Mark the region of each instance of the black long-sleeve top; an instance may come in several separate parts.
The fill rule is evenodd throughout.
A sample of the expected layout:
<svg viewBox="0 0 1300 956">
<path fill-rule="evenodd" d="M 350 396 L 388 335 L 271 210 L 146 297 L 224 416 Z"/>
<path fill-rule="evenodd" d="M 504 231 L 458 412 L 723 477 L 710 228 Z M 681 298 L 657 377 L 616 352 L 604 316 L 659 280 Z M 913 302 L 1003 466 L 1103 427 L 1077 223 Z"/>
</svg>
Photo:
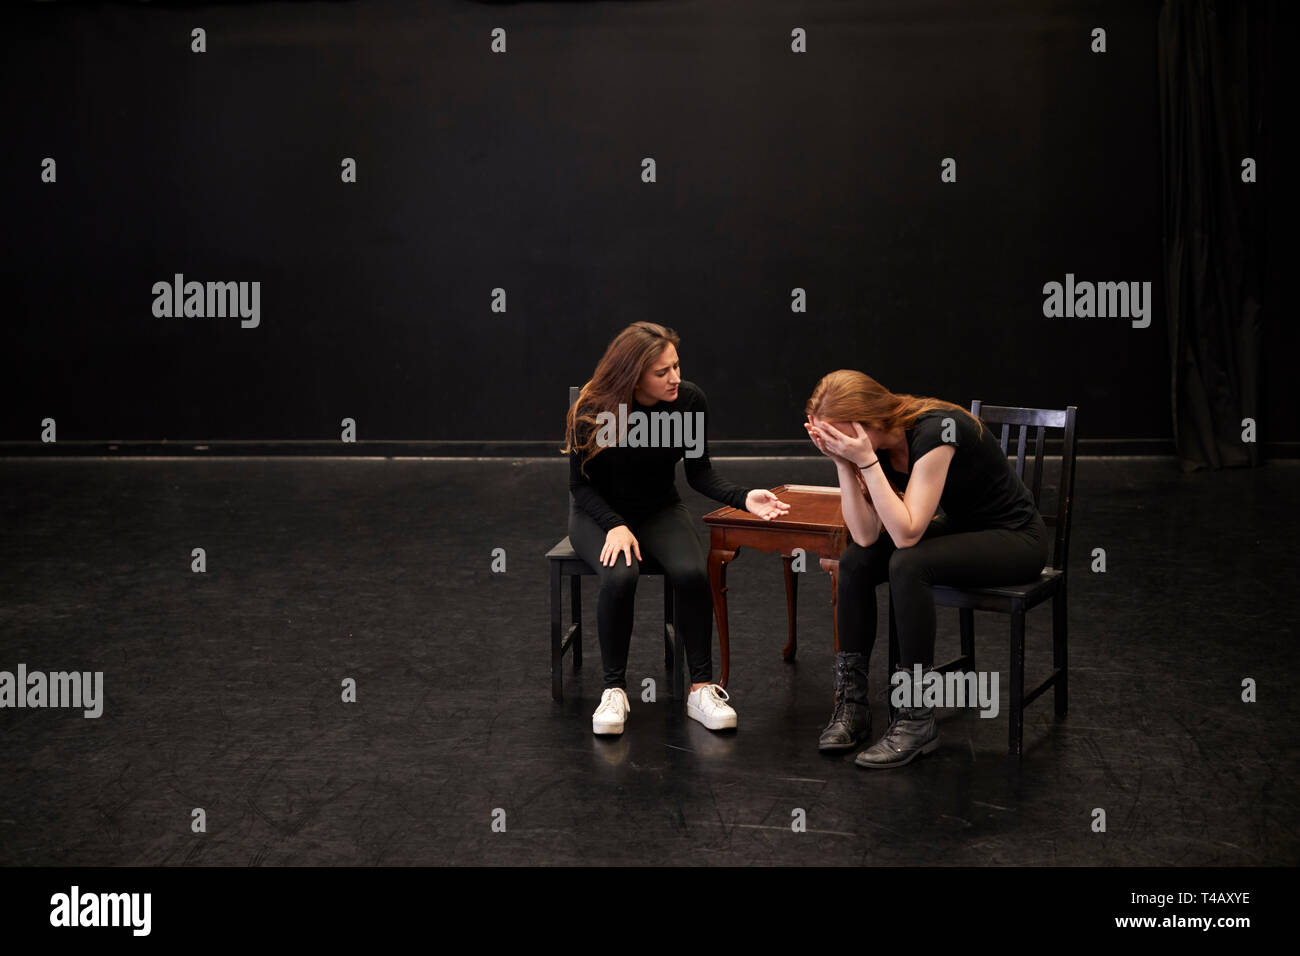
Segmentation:
<svg viewBox="0 0 1300 956">
<path fill-rule="evenodd" d="M 683 424 L 686 414 L 703 413 L 704 428 L 695 439 L 702 451 L 700 457 L 686 457 L 686 449 L 679 441 L 676 447 L 605 447 L 585 463 L 586 476 L 580 469 L 582 453 L 576 449 L 570 453 L 570 487 L 575 505 L 589 515 L 606 532 L 619 525 L 631 525 L 661 509 L 681 501 L 675 484 L 676 462 L 683 461 L 688 482 L 696 491 L 724 504 L 742 510 L 749 490 L 717 474 L 712 468 L 707 447 L 708 408 L 705 394 L 698 386 L 682 379 L 676 399 L 645 406 L 634 400 L 628 404 L 628 413 L 683 412 Z M 591 425 L 579 427 L 578 442 L 583 442 Z"/>
</svg>

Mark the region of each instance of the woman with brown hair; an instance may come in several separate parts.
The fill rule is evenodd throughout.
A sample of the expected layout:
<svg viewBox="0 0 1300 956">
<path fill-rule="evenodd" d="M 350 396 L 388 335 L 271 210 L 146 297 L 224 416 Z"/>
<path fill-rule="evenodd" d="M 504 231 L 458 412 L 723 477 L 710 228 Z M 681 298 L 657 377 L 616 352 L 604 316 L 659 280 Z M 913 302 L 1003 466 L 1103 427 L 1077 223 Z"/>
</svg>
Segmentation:
<svg viewBox="0 0 1300 956">
<path fill-rule="evenodd" d="M 767 489 L 746 489 L 714 473 L 707 453 L 707 403 L 703 390 L 682 378 L 677 350 L 680 340 L 673 330 L 648 322 L 635 322 L 614 338 L 566 418 L 566 453 L 570 453 L 570 487 L 575 502 L 568 518 L 572 548 L 599 572 L 600 583 L 597 618 L 605 688 L 593 719 L 593 733 L 621 735 L 629 708 L 625 675 L 633 621 L 633 603 L 643 552 L 654 557 L 666 571 L 674 593 L 676 625 L 681 631 L 692 683 L 687 701 L 687 715 L 712 730 L 736 727 L 737 719 L 725 690 L 712 682 L 712 604 L 704 552 L 690 515 L 675 489 L 675 463 L 684 458 L 687 480 L 695 490 L 722 503 L 771 519 L 790 509 Z"/>
<path fill-rule="evenodd" d="M 840 554 L 838 593 L 839 648 L 834 667 L 835 702 L 832 716 L 818 743 L 821 750 L 850 750 L 872 736 L 867 690 L 868 666 L 877 626 L 876 585 L 888 580 L 894 603 L 902 681 L 912 681 L 916 664 L 925 670 L 933 665 L 936 619 L 931 584 L 977 587 L 1024 582 L 1036 578 L 1047 562 L 1047 530 L 1027 487 L 1014 472 L 997 440 L 964 408 L 939 399 L 894 393 L 860 371 L 838 370 L 822 378 L 806 404 L 806 429 L 814 444 L 837 464 L 845 529 L 852 539 Z M 854 760 L 861 768 L 899 767 L 939 746 L 933 707 L 901 707 L 883 737 Z M 920 687 L 914 685 L 909 700 L 920 702 Z"/>
</svg>

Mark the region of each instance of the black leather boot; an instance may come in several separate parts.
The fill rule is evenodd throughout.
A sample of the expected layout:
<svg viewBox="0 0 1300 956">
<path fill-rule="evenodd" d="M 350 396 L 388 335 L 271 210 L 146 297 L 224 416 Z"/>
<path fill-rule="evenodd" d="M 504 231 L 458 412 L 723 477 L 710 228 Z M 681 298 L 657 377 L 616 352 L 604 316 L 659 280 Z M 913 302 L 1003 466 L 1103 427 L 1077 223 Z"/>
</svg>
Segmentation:
<svg viewBox="0 0 1300 956">
<path fill-rule="evenodd" d="M 834 680 L 834 709 L 829 722 L 819 738 L 819 751 L 840 751 L 854 748 L 871 737 L 871 718 L 868 695 L 868 658 L 859 652 L 845 652 L 836 654 L 833 670 Z"/>
<path fill-rule="evenodd" d="M 933 707 L 899 707 L 895 718 L 881 739 L 867 749 L 858 754 L 854 761 L 857 766 L 872 769 L 886 769 L 906 765 L 922 754 L 931 752 L 939 747 L 937 723 Z M 920 700 L 921 685 L 914 685 L 913 703 Z M 909 672 L 906 680 L 913 680 Z"/>
</svg>

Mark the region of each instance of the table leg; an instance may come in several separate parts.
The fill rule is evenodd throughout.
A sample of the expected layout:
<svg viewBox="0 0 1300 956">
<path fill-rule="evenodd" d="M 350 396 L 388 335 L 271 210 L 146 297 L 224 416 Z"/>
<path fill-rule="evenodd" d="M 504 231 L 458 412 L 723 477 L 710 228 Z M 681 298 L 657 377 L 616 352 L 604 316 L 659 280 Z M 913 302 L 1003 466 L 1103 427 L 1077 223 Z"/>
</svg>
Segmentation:
<svg viewBox="0 0 1300 956">
<path fill-rule="evenodd" d="M 788 661 L 794 659 L 797 651 L 797 635 L 796 630 L 797 608 L 797 595 L 798 579 L 792 567 L 794 555 L 782 555 L 784 577 L 787 601 L 788 627 L 788 640 L 782 651 L 783 659 Z"/>
<path fill-rule="evenodd" d="M 708 560 L 708 572 L 718 630 L 721 659 L 721 673 L 719 683 L 725 689 L 729 676 L 729 641 L 726 590 L 726 565 L 733 560 L 736 554 L 735 550 L 711 549 Z"/>
<path fill-rule="evenodd" d="M 831 587 L 831 601 L 833 612 L 834 653 L 839 654 L 838 631 L 838 614 L 837 601 L 838 579 L 838 559 L 820 558 L 821 568 L 830 575 Z"/>
</svg>

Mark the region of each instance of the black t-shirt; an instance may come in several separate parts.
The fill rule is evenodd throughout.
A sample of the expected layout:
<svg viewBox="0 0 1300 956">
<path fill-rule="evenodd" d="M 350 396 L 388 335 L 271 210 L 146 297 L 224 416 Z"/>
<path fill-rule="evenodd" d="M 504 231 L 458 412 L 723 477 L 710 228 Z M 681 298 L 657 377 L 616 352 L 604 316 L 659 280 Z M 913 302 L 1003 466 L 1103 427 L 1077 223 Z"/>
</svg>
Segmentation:
<svg viewBox="0 0 1300 956">
<path fill-rule="evenodd" d="M 657 440 L 668 447 L 603 447 L 585 463 L 586 476 L 580 471 L 581 451 L 570 452 L 570 487 L 576 506 L 592 517 L 605 532 L 621 524 L 631 525 L 661 509 L 681 501 L 675 483 L 676 463 L 683 460 L 688 483 L 697 491 L 724 504 L 742 510 L 749 490 L 718 475 L 712 468 L 707 449 L 708 406 L 703 390 L 684 379 L 673 402 L 661 401 L 649 407 L 634 400 L 627 405 L 629 425 L 627 436 L 629 442 L 635 438 L 633 413 L 640 412 L 651 421 L 642 440 Z M 679 413 L 680 425 L 673 425 L 668 418 L 652 418 L 656 413 Z M 579 425 L 578 442 L 583 443 L 590 425 Z M 699 449 L 698 457 L 687 456 Z"/>
<path fill-rule="evenodd" d="M 919 458 L 943 443 L 947 419 L 953 423 L 950 433 L 956 450 L 949 466 L 939 505 L 953 529 L 966 531 L 999 528 L 1018 529 L 1032 521 L 1037 514 L 1032 494 L 1013 469 L 999 442 L 987 425 L 982 430 L 970 416 L 954 410 L 940 409 L 922 413 L 905 433 L 908 450 L 908 472 L 902 475 L 893 469 L 887 451 L 880 456 L 881 465 L 895 486 L 904 490 Z"/>
</svg>

